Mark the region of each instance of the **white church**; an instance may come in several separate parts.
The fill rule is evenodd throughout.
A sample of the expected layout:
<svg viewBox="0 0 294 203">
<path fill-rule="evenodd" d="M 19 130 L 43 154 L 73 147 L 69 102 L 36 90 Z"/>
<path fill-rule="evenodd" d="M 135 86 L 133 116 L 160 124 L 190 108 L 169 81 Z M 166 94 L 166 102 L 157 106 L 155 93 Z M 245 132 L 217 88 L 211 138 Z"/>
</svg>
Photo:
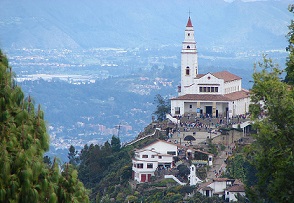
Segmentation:
<svg viewBox="0 0 294 203">
<path fill-rule="evenodd" d="M 186 27 L 184 40 L 182 44 L 181 61 L 181 86 L 178 87 L 178 97 L 172 98 L 171 101 L 171 115 L 176 116 L 183 115 L 187 113 L 193 114 L 198 116 L 203 115 L 208 115 L 214 117 L 231 117 L 248 113 L 249 109 L 250 98 L 249 91 L 242 88 L 242 78 L 227 71 L 216 72 L 212 73 L 200 74 L 198 72 L 198 54 L 196 44 L 194 37 L 194 29 L 190 17 L 189 18 Z"/>
</svg>

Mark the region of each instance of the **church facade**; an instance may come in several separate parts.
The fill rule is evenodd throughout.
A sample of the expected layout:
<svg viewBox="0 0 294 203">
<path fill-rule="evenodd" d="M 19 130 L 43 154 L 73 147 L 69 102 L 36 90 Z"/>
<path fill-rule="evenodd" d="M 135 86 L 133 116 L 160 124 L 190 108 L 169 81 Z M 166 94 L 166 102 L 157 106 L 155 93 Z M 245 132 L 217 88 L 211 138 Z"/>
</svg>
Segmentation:
<svg viewBox="0 0 294 203">
<path fill-rule="evenodd" d="M 178 88 L 178 96 L 171 99 L 171 115 L 176 116 L 183 115 L 187 113 L 193 114 L 198 116 L 203 115 L 215 117 L 231 117 L 248 113 L 249 109 L 250 98 L 249 91 L 242 88 L 242 78 L 227 71 L 216 72 L 212 73 L 200 74 L 198 72 L 198 54 L 196 44 L 194 37 L 194 29 L 190 17 L 189 18 L 186 27 L 184 40 L 182 44 L 181 59 L 181 84 Z"/>
</svg>

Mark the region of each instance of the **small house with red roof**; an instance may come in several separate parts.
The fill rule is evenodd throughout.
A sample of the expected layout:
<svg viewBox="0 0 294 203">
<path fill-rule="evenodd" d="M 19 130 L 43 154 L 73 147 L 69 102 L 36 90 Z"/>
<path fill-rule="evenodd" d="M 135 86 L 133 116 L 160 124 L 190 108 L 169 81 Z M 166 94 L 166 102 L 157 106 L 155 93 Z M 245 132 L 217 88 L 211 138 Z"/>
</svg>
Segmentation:
<svg viewBox="0 0 294 203">
<path fill-rule="evenodd" d="M 205 74 L 198 74 L 198 53 L 194 36 L 194 29 L 191 20 L 189 16 L 185 31 L 185 37 L 182 43 L 181 62 L 181 84 L 178 88 L 178 96 L 171 99 L 171 112 L 172 116 L 184 115 L 186 113 L 194 113 L 199 117 L 201 114 L 216 117 L 222 116 L 223 117 L 230 117 L 248 113 L 249 109 L 250 98 L 249 91 L 242 88 L 242 78 L 234 74 L 227 71 L 215 72 L 209 72 Z"/>
<path fill-rule="evenodd" d="M 226 201 L 231 202 L 237 201 L 236 197 L 238 194 L 242 196 L 245 196 L 245 191 L 244 184 L 240 181 L 236 179 L 222 178 L 216 178 L 211 181 L 200 184 L 197 190 L 203 195 L 209 197 L 217 196 L 219 197 L 223 197 Z"/>
<path fill-rule="evenodd" d="M 174 163 L 173 158 L 174 157 L 178 155 L 178 146 L 170 142 L 167 142 L 162 140 L 158 140 L 140 149 L 136 149 L 135 152 L 134 158 L 132 160 L 132 175 L 134 180 L 138 182 L 150 182 L 151 175 L 152 176 L 154 176 L 154 172 L 157 170 L 165 170 L 174 167 Z"/>
</svg>

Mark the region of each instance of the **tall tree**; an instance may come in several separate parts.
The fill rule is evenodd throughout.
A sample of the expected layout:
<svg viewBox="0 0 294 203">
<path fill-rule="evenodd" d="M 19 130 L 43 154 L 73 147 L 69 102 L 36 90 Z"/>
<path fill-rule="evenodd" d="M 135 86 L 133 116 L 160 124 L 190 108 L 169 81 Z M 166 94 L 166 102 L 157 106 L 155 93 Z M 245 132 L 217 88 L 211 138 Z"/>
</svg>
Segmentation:
<svg viewBox="0 0 294 203">
<path fill-rule="evenodd" d="M 70 164 L 74 165 L 72 166 L 77 166 L 77 165 L 79 161 L 79 159 L 77 155 L 78 155 L 78 152 L 72 144 L 69 149 L 68 155 L 69 163 Z"/>
<path fill-rule="evenodd" d="M 49 149 L 49 137 L 46 130 L 46 124 L 44 120 L 44 114 L 41 110 L 40 105 L 36 111 L 34 106 L 33 99 L 29 96 L 25 98 L 21 88 L 16 85 L 13 78 L 14 74 L 8 64 L 7 57 L 0 51 L 0 167 L 0 202 L 89 202 L 86 190 L 80 182 L 76 180 L 74 175 L 69 176 L 61 172 L 55 160 L 51 168 L 43 162 L 44 152 Z M 63 180 L 69 181 L 72 185 L 64 185 Z M 65 201 L 62 199 L 64 195 L 68 197 Z M 77 173 L 72 170 L 71 173 Z"/>
<path fill-rule="evenodd" d="M 253 75 L 254 83 L 251 93 L 251 97 L 252 103 L 250 107 L 251 114 L 258 132 L 256 136 L 256 142 L 253 143 L 252 150 L 253 158 L 252 162 L 257 170 L 258 183 L 254 190 L 258 193 L 255 197 L 260 197 L 267 202 L 294 202 L 294 176 L 293 172 L 294 162 L 293 152 L 294 148 L 294 90 L 288 85 L 281 81 L 280 77 L 282 72 L 277 65 L 273 64 L 271 59 L 264 58 L 264 61 L 255 66 L 255 71 Z"/>
<path fill-rule="evenodd" d="M 153 114 L 157 116 L 157 120 L 162 121 L 166 118 L 166 114 L 169 113 L 170 113 L 170 101 L 167 99 L 166 99 L 159 94 L 158 94 L 155 96 L 154 103 L 156 105 L 156 109 Z"/>
<path fill-rule="evenodd" d="M 288 34 L 287 35 L 288 40 L 289 44 L 287 48 L 286 49 L 289 53 L 289 55 L 286 62 L 286 72 L 287 74 L 285 78 L 285 82 L 286 82 L 289 84 L 294 85 L 294 21 L 292 18 L 290 25 L 288 26 L 289 30 Z M 290 4 L 292 5 L 289 5 L 288 10 L 294 14 L 294 4 Z"/>
<path fill-rule="evenodd" d="M 121 146 L 121 145 L 119 137 L 113 135 L 111 141 L 111 147 L 113 152 L 118 152 L 120 150 Z"/>
</svg>

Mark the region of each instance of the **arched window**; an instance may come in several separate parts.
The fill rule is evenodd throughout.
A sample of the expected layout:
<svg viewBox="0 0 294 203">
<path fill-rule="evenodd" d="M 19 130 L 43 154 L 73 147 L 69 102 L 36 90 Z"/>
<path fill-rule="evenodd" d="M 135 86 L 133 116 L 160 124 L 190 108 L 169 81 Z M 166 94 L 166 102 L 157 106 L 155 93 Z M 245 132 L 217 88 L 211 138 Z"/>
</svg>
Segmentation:
<svg viewBox="0 0 294 203">
<path fill-rule="evenodd" d="M 188 36 L 190 36 L 190 33 L 188 33 Z"/>
<path fill-rule="evenodd" d="M 186 67 L 186 75 L 189 75 L 190 74 L 190 70 L 189 67 Z"/>
<path fill-rule="evenodd" d="M 187 49 L 190 49 L 190 46 L 188 44 Z"/>
</svg>

